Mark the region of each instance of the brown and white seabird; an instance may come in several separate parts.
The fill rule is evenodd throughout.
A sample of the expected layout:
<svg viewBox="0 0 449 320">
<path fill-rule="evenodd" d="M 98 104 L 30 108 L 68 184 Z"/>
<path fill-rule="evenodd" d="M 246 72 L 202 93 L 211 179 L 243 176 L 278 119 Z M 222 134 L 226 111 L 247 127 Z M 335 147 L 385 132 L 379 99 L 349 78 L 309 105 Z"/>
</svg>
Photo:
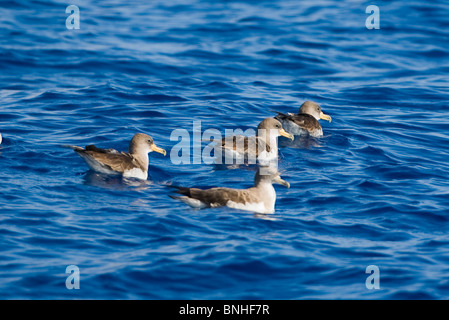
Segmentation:
<svg viewBox="0 0 449 320">
<path fill-rule="evenodd" d="M 246 189 L 238 189 L 219 187 L 204 190 L 196 188 L 178 187 L 177 193 L 183 196 L 169 196 L 175 199 L 179 199 L 190 206 L 196 208 L 210 208 L 227 206 L 227 207 L 259 213 L 274 213 L 275 207 L 276 195 L 275 190 L 272 184 L 277 183 L 281 184 L 289 188 L 290 184 L 281 178 L 278 172 L 271 168 L 267 170 L 267 167 L 260 167 L 256 173 L 253 187 Z"/>
<path fill-rule="evenodd" d="M 137 133 L 133 137 L 129 145 L 129 152 L 119 152 L 114 149 L 105 149 L 99 148 L 94 145 L 89 145 L 84 148 L 76 146 L 66 146 L 71 148 L 83 158 L 92 170 L 103 173 L 110 174 L 120 174 L 124 177 L 141 179 L 146 180 L 148 177 L 148 172 L 149 160 L 148 153 L 154 151 L 166 155 L 166 151 L 163 149 L 156 146 L 153 140 L 149 135 L 141 133 Z"/>
<path fill-rule="evenodd" d="M 332 118 L 328 115 L 324 114 L 322 110 L 320 105 L 312 101 L 305 101 L 301 106 L 297 114 L 290 113 L 286 114 L 275 111 L 279 114 L 275 118 L 281 122 L 284 129 L 291 133 L 295 135 L 304 135 L 308 134 L 314 137 L 319 137 L 323 135 L 323 131 L 319 121 L 321 119 L 331 122 Z"/>
<path fill-rule="evenodd" d="M 254 164 L 258 163 L 262 165 L 269 165 L 271 161 L 277 159 L 278 153 L 278 144 L 277 139 L 279 136 L 283 136 L 293 140 L 294 136 L 284 130 L 281 123 L 277 120 L 273 118 L 266 118 L 257 126 L 257 136 L 249 136 L 238 135 L 226 137 L 218 141 L 218 146 L 222 151 L 222 155 L 221 159 L 217 158 L 216 163 L 224 160 L 224 164 L 240 164 L 249 163 Z"/>
</svg>

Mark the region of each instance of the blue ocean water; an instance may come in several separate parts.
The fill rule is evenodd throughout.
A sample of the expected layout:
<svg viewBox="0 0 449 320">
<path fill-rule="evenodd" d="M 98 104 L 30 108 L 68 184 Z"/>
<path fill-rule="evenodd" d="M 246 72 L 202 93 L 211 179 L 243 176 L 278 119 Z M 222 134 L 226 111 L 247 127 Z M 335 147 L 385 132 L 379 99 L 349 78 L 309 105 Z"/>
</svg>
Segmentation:
<svg viewBox="0 0 449 320">
<path fill-rule="evenodd" d="M 449 113 L 448 109 L 449 35 L 449 1 L 333 1 L 329 0 L 147 1 L 83 1 L 16 0 L 0 2 L 0 131 L 3 137 L 0 152 L 0 299 L 449 299 L 449 188 L 448 181 Z M 174 129 L 185 129 L 194 137 L 193 121 L 201 121 L 201 129 L 253 128 L 273 110 L 294 113 L 305 100 L 315 100 L 334 121 L 323 123 L 324 138 L 302 140 L 293 146 L 281 146 L 280 171 L 292 188 L 277 187 L 276 214 L 263 216 L 227 208 L 194 210 L 168 196 L 174 192 L 167 184 L 204 187 L 221 186 L 246 188 L 252 185 L 254 170 L 221 170 L 203 163 L 176 164 L 159 154 L 150 154 L 150 179 L 146 182 L 129 182 L 92 173 L 81 158 L 61 144 L 89 145 L 126 150 L 133 133 L 148 132 L 159 146 L 169 151 L 177 142 L 170 139 Z M 66 267 L 74 264 L 80 269 L 80 289 L 66 289 Z M 367 6 L 375 4 L 380 8 L 380 29 L 366 29 Z M 78 5 L 80 12 L 80 29 L 66 29 L 67 5 Z M 366 268 L 371 265 L 379 267 L 379 289 L 368 289 Z"/>
</svg>

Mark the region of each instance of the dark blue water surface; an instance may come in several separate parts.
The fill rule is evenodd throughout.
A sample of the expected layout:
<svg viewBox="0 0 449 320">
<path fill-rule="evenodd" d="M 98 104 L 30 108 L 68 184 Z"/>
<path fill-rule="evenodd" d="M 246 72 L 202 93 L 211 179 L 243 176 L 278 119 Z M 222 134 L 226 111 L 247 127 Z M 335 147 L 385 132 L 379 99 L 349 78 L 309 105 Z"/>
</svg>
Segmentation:
<svg viewBox="0 0 449 320">
<path fill-rule="evenodd" d="M 298 0 L 236 1 L 117 1 L 13 1 L 0 1 L 0 131 L 4 139 L 0 147 L 0 298 L 9 299 L 352 299 L 449 299 L 449 110 L 449 32 L 449 1 L 302 1 Z M 208 129 L 254 128 L 263 118 L 275 115 L 270 109 L 294 113 L 305 100 L 317 101 L 334 120 L 323 124 L 324 138 L 303 140 L 293 146 L 281 147 L 280 171 L 292 188 L 277 186 L 276 214 L 265 216 L 227 208 L 195 210 L 169 197 L 174 192 L 167 184 L 205 187 L 220 186 L 246 188 L 253 184 L 253 170 L 221 170 L 204 163 L 173 164 L 169 156 L 151 153 L 149 182 L 127 181 L 90 172 L 82 159 L 62 144 L 96 145 L 125 151 L 134 132 L 147 132 L 169 155 L 178 138 L 170 138 L 174 129 L 186 129 L 192 138 L 199 129 L 193 127 L 193 121 L 201 121 L 201 131 Z M 380 29 L 367 30 L 365 7 L 374 4 L 380 8 Z M 80 8 L 80 29 L 66 29 L 66 7 L 72 3 Z M 66 289 L 66 266 L 77 265 L 80 271 L 80 289 Z M 367 289 L 368 265 L 380 268 L 380 289 Z"/>
</svg>

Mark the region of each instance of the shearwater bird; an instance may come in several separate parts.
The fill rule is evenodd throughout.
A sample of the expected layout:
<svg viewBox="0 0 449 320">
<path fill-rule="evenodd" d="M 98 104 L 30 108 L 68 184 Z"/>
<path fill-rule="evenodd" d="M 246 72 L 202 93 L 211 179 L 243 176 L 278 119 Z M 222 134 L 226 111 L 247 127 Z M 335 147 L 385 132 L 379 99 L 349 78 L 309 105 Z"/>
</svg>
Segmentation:
<svg viewBox="0 0 449 320">
<path fill-rule="evenodd" d="M 216 141 L 222 153 L 221 156 L 216 159 L 216 164 L 242 164 L 251 164 L 270 165 L 273 160 L 277 160 L 278 154 L 278 137 L 283 136 L 293 140 L 294 136 L 286 131 L 278 120 L 271 118 L 266 118 L 258 125 L 256 136 L 246 136 L 240 135 L 228 136 L 220 140 Z"/>
<path fill-rule="evenodd" d="M 178 187 L 177 193 L 181 194 L 181 196 L 176 196 L 170 195 L 172 198 L 180 200 L 192 207 L 197 208 L 210 208 L 227 206 L 227 207 L 259 213 L 275 213 L 276 192 L 272 184 L 277 183 L 281 184 L 289 188 L 290 184 L 281 178 L 277 170 L 271 167 L 260 167 L 256 173 L 253 187 L 246 189 L 237 189 L 221 187 L 217 187 L 208 189 L 203 189 L 183 187 Z"/>
<path fill-rule="evenodd" d="M 319 121 L 321 119 L 331 122 L 332 118 L 328 115 L 323 113 L 321 106 L 316 103 L 312 101 L 305 101 L 301 106 L 297 114 L 290 113 L 286 114 L 275 111 L 279 114 L 274 118 L 281 122 L 284 129 L 291 133 L 295 135 L 308 135 L 315 137 L 320 137 L 323 135 L 323 131 Z"/>
<path fill-rule="evenodd" d="M 129 152 L 119 152 L 114 149 L 105 149 L 99 148 L 94 145 L 89 145 L 84 148 L 81 147 L 68 145 L 67 147 L 71 148 L 81 156 L 92 170 L 103 173 L 110 174 L 120 174 L 124 177 L 146 180 L 148 177 L 149 158 L 148 153 L 154 151 L 166 155 L 166 151 L 163 149 L 156 146 L 151 136 L 143 133 L 136 133 L 133 137 L 129 145 Z"/>
</svg>

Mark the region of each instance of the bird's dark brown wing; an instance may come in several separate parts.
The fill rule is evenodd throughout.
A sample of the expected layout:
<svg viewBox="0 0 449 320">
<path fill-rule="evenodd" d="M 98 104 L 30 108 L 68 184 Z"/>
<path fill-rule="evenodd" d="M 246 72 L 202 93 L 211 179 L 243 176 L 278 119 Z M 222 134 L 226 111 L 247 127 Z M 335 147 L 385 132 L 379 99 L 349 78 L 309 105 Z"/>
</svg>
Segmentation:
<svg viewBox="0 0 449 320">
<path fill-rule="evenodd" d="M 118 154 L 121 153 L 116 150 L 111 148 L 109 149 L 105 149 L 99 148 L 94 145 L 89 145 L 85 147 L 86 152 L 87 151 L 93 151 L 98 153 L 113 154 Z"/>
<path fill-rule="evenodd" d="M 235 202 L 244 204 L 249 201 L 248 193 L 247 190 L 242 190 L 227 188 L 213 188 L 204 190 L 196 188 L 192 188 L 178 187 L 179 188 L 177 192 L 190 198 L 196 199 L 204 203 L 209 206 L 225 206 L 229 200 Z"/>
<path fill-rule="evenodd" d="M 79 153 L 89 157 L 97 162 L 103 166 L 110 169 L 110 170 L 122 173 L 126 171 L 138 167 L 144 171 L 148 169 L 143 167 L 131 154 L 122 152 L 120 153 L 113 149 L 101 149 L 92 145 L 86 147 L 86 149 L 81 151 L 75 150 Z"/>
<path fill-rule="evenodd" d="M 232 149 L 233 150 L 240 153 L 254 153 L 258 155 L 265 150 L 270 153 L 271 147 L 262 140 L 254 136 L 250 137 L 240 135 L 235 136 L 222 138 L 220 142 L 222 148 Z"/>
<path fill-rule="evenodd" d="M 321 129 L 321 126 L 318 121 L 312 115 L 306 114 L 289 114 L 277 113 L 279 114 L 275 117 L 277 120 L 284 121 L 291 121 L 297 125 L 301 128 L 310 132 L 312 132 L 318 129 Z"/>
</svg>

